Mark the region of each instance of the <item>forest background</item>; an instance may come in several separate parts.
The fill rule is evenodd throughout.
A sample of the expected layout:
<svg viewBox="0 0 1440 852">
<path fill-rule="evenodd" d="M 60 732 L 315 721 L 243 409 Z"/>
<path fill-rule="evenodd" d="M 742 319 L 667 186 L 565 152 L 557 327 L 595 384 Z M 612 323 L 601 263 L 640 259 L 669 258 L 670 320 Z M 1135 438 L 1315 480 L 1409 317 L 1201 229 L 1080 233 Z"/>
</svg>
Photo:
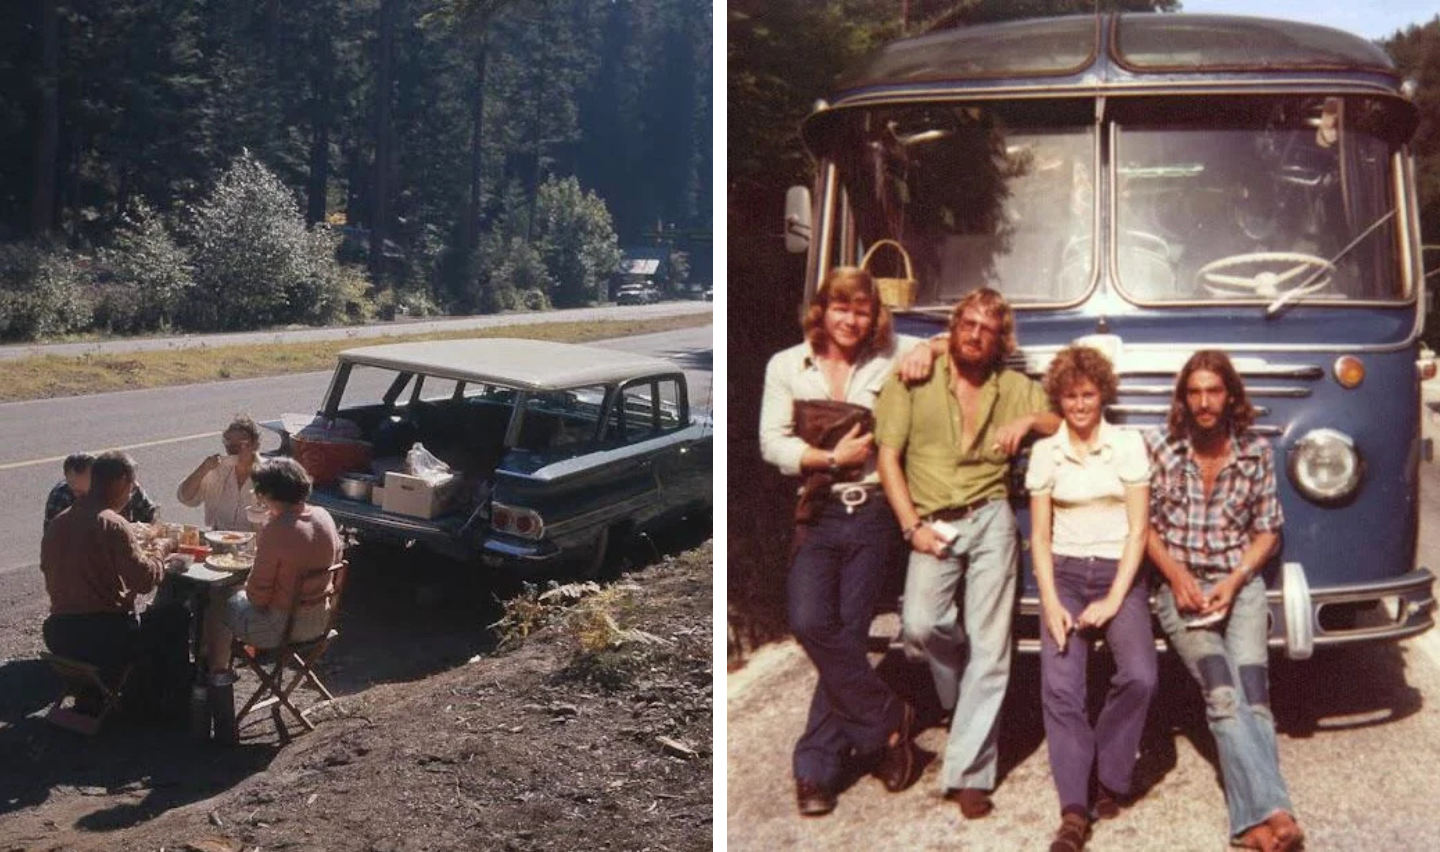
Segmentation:
<svg viewBox="0 0 1440 852">
<path fill-rule="evenodd" d="M 0 5 L 0 211 L 0 342 L 85 334 L 249 329 L 294 323 L 356 322 L 396 314 L 468 313 L 585 304 L 609 299 L 625 246 L 642 246 L 662 259 L 663 284 L 677 291 L 694 268 L 708 281 L 712 169 L 712 12 L 703 0 L 133 0 L 18 0 Z"/>
<path fill-rule="evenodd" d="M 785 192 L 790 185 L 813 185 L 813 165 L 799 140 L 799 125 L 818 98 L 828 95 L 838 74 L 867 54 L 904 33 L 915 34 L 942 23 L 975 23 L 1092 11 L 1094 0 L 730 0 L 728 9 L 727 180 L 727 312 L 730 317 L 774 317 L 781 321 L 728 323 L 728 474 L 732 486 L 728 502 L 728 618 L 732 657 L 786 633 L 785 585 L 794 485 L 760 460 L 757 437 L 763 371 L 770 355 L 799 341 L 798 317 L 803 295 L 804 256 L 785 253 L 782 230 Z M 1415 157 L 1424 243 L 1440 245 L 1440 17 L 1379 40 L 1405 76 L 1416 79 L 1421 123 L 1410 146 Z M 1169 12 L 1183 11 L 1178 0 L 1098 0 L 1099 9 Z M 1426 334 L 1432 348 L 1440 348 L 1440 315 L 1432 298 Z M 1427 253 L 1430 269 L 1440 269 L 1440 250 Z"/>
</svg>

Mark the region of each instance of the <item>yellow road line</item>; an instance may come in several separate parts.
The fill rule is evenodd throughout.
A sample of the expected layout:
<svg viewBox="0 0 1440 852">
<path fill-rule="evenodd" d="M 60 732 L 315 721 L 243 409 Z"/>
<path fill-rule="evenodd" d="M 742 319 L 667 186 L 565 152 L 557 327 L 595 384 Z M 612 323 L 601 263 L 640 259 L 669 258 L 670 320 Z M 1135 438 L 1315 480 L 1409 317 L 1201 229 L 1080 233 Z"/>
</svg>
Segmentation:
<svg viewBox="0 0 1440 852">
<path fill-rule="evenodd" d="M 164 445 L 192 441 L 204 438 L 213 439 L 218 435 L 214 429 L 209 431 L 185 436 L 154 440 L 118 447 L 111 447 L 105 449 L 126 451 Z M 67 456 L 62 455 L 53 457 L 0 464 L 0 471 L 4 471 L 45 464 L 53 464 L 64 461 Z M 92 453 L 104 452 L 104 450 L 91 450 Z"/>
</svg>

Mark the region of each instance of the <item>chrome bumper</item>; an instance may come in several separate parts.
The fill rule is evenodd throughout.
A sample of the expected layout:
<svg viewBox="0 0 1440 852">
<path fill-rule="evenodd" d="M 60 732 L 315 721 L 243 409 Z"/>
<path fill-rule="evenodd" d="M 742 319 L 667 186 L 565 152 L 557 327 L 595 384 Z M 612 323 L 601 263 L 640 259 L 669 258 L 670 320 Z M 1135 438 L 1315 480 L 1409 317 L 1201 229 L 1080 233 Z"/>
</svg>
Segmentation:
<svg viewBox="0 0 1440 852">
<path fill-rule="evenodd" d="M 1310 586 L 1300 563 L 1287 563 L 1282 567 L 1280 587 L 1267 590 L 1270 619 L 1269 646 L 1295 660 L 1307 659 L 1315 648 L 1375 641 L 1394 641 L 1417 635 L 1433 626 L 1436 606 L 1433 586 L 1436 576 L 1426 567 L 1386 580 L 1316 589 Z M 1032 654 L 1039 653 L 1039 598 L 1022 597 L 1016 629 L 1018 652 Z M 1157 646 L 1165 649 L 1164 634 L 1156 625 Z"/>
</svg>

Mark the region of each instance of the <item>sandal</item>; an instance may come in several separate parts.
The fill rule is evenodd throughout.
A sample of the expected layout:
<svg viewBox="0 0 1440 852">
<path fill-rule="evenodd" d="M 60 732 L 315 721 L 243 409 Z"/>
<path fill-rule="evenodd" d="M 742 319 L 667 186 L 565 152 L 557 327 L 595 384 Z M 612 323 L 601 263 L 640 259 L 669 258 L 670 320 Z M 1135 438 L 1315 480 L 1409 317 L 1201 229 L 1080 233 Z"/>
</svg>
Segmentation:
<svg viewBox="0 0 1440 852">
<path fill-rule="evenodd" d="M 1233 844 L 1241 848 L 1261 850 L 1261 852 L 1272 852 L 1276 850 L 1275 833 L 1267 823 L 1261 823 L 1245 831 Z"/>
<path fill-rule="evenodd" d="M 1296 852 L 1303 847 L 1305 833 L 1293 816 L 1283 811 L 1279 811 L 1267 818 L 1265 825 L 1271 830 L 1274 840 L 1273 849 L 1277 852 Z"/>
<path fill-rule="evenodd" d="M 1089 838 L 1091 827 L 1090 821 L 1083 815 L 1072 812 L 1063 814 L 1062 823 L 1049 848 L 1049 852 L 1083 852 L 1086 842 Z"/>
</svg>

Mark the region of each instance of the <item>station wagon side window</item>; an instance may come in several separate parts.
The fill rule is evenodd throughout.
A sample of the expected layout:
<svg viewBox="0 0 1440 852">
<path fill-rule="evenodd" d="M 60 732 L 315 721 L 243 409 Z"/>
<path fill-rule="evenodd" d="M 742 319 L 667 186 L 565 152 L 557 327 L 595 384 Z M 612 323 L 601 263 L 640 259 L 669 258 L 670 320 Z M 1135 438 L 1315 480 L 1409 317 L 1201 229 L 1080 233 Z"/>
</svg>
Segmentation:
<svg viewBox="0 0 1440 852">
<path fill-rule="evenodd" d="M 607 423 L 606 444 L 612 446 L 634 443 L 665 434 L 684 425 L 684 413 L 682 405 L 682 393 L 678 377 L 661 377 L 638 380 L 622 387 Z"/>
<path fill-rule="evenodd" d="M 556 452 L 575 451 L 588 448 L 596 437 L 606 392 L 605 386 L 597 385 L 557 391 L 532 392 L 525 395 L 523 415 L 516 443 L 517 449 L 533 452 Z"/>
</svg>

